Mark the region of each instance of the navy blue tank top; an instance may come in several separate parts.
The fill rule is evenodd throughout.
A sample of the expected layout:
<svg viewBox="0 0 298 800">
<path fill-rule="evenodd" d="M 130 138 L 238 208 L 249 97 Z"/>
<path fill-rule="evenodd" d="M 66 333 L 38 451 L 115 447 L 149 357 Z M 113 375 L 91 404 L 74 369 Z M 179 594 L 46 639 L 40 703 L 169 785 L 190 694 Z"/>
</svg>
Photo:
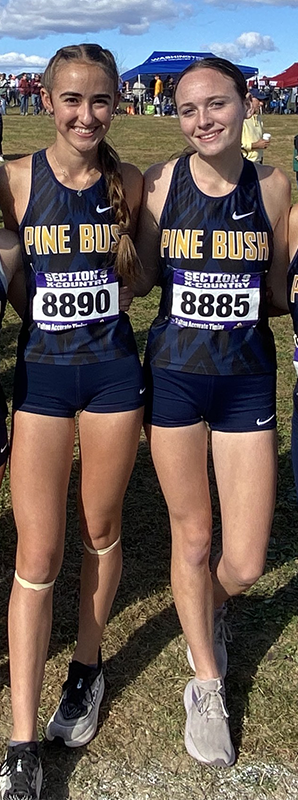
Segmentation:
<svg viewBox="0 0 298 800">
<path fill-rule="evenodd" d="M 191 175 L 189 155 L 180 157 L 174 168 L 171 183 L 160 220 L 160 251 L 162 282 L 162 293 L 159 314 L 153 323 L 149 334 L 147 350 L 152 366 L 197 373 L 231 375 L 268 373 L 274 371 L 276 364 L 274 340 L 268 324 L 265 277 L 271 265 L 273 254 L 273 231 L 263 204 L 256 170 L 253 164 L 245 159 L 238 185 L 229 195 L 222 197 L 207 197 L 196 185 Z"/>
<path fill-rule="evenodd" d="M 115 245 L 119 240 L 118 229 L 108 197 L 106 182 L 103 176 L 91 187 L 81 191 L 70 189 L 62 185 L 56 178 L 47 160 L 46 151 L 34 153 L 32 160 L 32 178 L 30 196 L 27 208 L 19 227 L 27 290 L 28 304 L 19 340 L 19 352 L 24 353 L 25 360 L 62 364 L 81 364 L 121 358 L 137 352 L 136 345 L 128 316 L 119 311 L 118 283 L 113 270 Z"/>
</svg>

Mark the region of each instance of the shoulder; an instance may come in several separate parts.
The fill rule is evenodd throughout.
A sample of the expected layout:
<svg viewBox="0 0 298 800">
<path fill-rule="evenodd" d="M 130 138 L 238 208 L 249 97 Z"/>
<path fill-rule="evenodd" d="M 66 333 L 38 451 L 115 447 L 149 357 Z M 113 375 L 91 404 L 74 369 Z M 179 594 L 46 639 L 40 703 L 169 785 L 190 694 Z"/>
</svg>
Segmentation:
<svg viewBox="0 0 298 800">
<path fill-rule="evenodd" d="M 167 197 L 173 174 L 174 168 L 178 160 L 178 158 L 170 161 L 157 163 L 149 168 L 144 175 L 144 187 L 143 202 L 153 215 L 157 223 L 159 222 L 160 216 Z"/>
<path fill-rule="evenodd" d="M 16 270 L 20 266 L 21 260 L 20 245 L 18 236 L 12 231 L 4 229 L 0 229 L 0 259 L 3 271 L 8 284 L 9 284 Z"/>
<path fill-rule="evenodd" d="M 291 186 L 288 176 L 280 169 L 265 165 L 255 164 L 255 166 L 260 184 L 263 202 L 271 223 L 274 230 L 281 216 L 288 215 L 290 207 L 291 197 Z"/>
<path fill-rule="evenodd" d="M 287 194 L 290 189 L 290 181 L 287 175 L 280 168 L 269 166 L 270 165 L 254 164 L 257 172 L 258 178 L 263 187 L 269 186 L 271 190 L 273 185 L 283 192 L 283 194 Z"/>
<path fill-rule="evenodd" d="M 30 190 L 31 173 L 32 155 L 6 163 L 0 170 L 0 204 L 2 209 L 6 227 L 11 228 L 15 228 L 15 224 L 19 222 L 23 215 L 28 199 L 28 194 Z"/>
<path fill-rule="evenodd" d="M 130 163 L 126 162 L 121 162 L 121 172 L 122 174 L 124 187 L 126 188 L 126 185 L 131 185 L 135 184 L 138 187 L 143 185 L 143 177 L 141 171 L 134 165 Z"/>
<path fill-rule="evenodd" d="M 289 239 L 290 259 L 292 260 L 298 248 L 298 204 L 295 204 L 291 209 L 290 213 L 289 228 Z"/>
<path fill-rule="evenodd" d="M 138 209 L 141 203 L 143 184 L 143 177 L 141 172 L 135 165 L 125 162 L 121 163 L 121 170 L 126 200 L 131 213 L 134 209 Z"/>
</svg>

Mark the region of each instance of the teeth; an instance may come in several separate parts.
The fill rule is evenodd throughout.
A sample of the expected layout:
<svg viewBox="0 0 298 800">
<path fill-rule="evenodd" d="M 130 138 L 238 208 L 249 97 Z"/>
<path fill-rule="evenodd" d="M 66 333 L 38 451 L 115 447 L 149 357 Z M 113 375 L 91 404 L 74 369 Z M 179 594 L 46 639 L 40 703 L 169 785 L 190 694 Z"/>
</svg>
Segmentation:
<svg viewBox="0 0 298 800">
<path fill-rule="evenodd" d="M 73 129 L 77 132 L 82 133 L 93 133 L 95 129 L 88 129 L 76 127 Z"/>
</svg>

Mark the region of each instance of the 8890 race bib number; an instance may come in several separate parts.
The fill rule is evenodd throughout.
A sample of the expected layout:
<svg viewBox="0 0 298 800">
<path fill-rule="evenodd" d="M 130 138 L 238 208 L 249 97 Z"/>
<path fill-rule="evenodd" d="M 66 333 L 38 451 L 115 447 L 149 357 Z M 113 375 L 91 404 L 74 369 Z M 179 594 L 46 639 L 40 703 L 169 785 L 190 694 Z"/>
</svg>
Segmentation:
<svg viewBox="0 0 298 800">
<path fill-rule="evenodd" d="M 172 308 L 170 321 L 183 326 L 204 328 L 213 330 L 220 329 L 230 329 L 240 326 L 255 325 L 259 317 L 260 289 L 260 275 L 231 275 L 208 273 L 191 273 L 180 270 L 176 270 L 174 275 Z"/>
<path fill-rule="evenodd" d="M 73 273 L 36 273 L 36 293 L 33 300 L 33 319 L 40 328 L 48 330 L 62 330 L 103 321 L 107 319 L 111 320 L 117 317 L 119 313 L 119 295 L 118 284 L 112 270 L 95 270 Z"/>
</svg>

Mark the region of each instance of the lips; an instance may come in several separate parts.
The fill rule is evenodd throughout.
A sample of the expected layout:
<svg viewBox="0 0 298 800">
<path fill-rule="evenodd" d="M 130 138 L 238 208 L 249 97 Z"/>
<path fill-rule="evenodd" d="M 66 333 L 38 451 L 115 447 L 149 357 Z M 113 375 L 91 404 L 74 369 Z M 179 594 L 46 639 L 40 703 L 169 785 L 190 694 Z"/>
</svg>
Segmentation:
<svg viewBox="0 0 298 800">
<path fill-rule="evenodd" d="M 201 140 L 199 141 L 210 141 L 217 138 L 222 131 L 224 129 L 219 129 L 221 130 L 215 130 L 211 132 L 205 134 L 201 134 L 197 137 Z"/>
</svg>

